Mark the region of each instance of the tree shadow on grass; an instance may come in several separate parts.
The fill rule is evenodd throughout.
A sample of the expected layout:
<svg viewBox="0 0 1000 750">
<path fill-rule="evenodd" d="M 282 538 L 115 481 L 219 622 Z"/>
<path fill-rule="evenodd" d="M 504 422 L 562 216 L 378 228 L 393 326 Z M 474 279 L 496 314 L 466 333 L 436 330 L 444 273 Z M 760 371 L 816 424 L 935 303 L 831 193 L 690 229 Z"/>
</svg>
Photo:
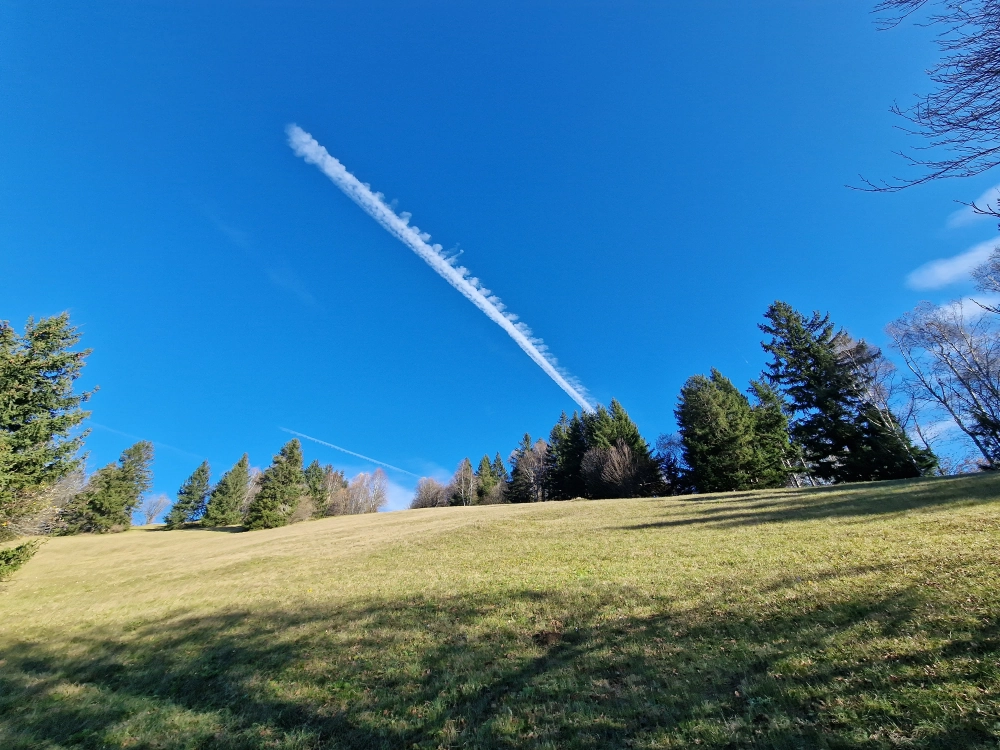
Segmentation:
<svg viewBox="0 0 1000 750">
<path fill-rule="evenodd" d="M 753 492 L 730 493 L 704 497 L 702 501 L 686 501 L 682 511 L 690 514 L 683 517 L 621 527 L 628 529 L 670 528 L 708 524 L 721 527 L 775 523 L 843 517 L 868 517 L 874 515 L 885 515 L 964 502 L 978 504 L 1000 501 L 1000 472 L 990 472 L 976 475 L 864 483 L 792 490 L 776 490 L 771 493 Z"/>
<path fill-rule="evenodd" d="M 302 605 L 295 610 L 189 615 L 134 625 L 127 633 L 96 629 L 73 637 L 55 633 L 0 649 L 0 745 L 6 748 L 70 747 L 325 748 L 530 748 L 701 747 L 843 748 L 847 747 L 996 748 L 999 696 L 979 692 L 996 686 L 1000 630 L 989 618 L 944 621 L 925 616 L 939 591 L 912 586 L 880 595 L 847 595 L 832 601 L 775 597 L 769 611 L 740 609 L 726 591 L 698 608 L 633 617 L 620 616 L 614 602 L 627 593 L 623 588 L 584 598 L 529 590 L 485 595 L 358 602 L 340 607 Z"/>
</svg>

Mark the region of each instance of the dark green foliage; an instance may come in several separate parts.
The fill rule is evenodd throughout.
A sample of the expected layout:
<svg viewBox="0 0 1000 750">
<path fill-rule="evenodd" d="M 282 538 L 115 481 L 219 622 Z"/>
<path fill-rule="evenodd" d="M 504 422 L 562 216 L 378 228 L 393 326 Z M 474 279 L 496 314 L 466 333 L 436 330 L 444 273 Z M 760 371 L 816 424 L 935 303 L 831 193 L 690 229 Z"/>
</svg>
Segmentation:
<svg viewBox="0 0 1000 750">
<path fill-rule="evenodd" d="M 549 450 L 546 456 L 546 471 L 547 492 L 548 498 L 560 500 L 586 496 L 586 488 L 582 468 L 583 457 L 588 448 L 587 432 L 583 421 L 575 411 L 570 419 L 563 412 L 558 423 L 550 431 Z"/>
<path fill-rule="evenodd" d="M 30 540 L 15 547 L 0 550 L 0 581 L 6 581 L 19 569 L 31 559 L 41 545 L 41 540 Z"/>
<path fill-rule="evenodd" d="M 181 528 L 186 524 L 197 520 L 204 514 L 208 500 L 211 485 L 210 480 L 210 468 L 208 462 L 204 461 L 185 481 L 177 493 L 177 499 L 165 519 L 167 527 L 172 529 Z"/>
<path fill-rule="evenodd" d="M 261 476 L 260 490 L 251 502 L 244 525 L 247 530 L 255 530 L 279 527 L 287 524 L 306 488 L 302 465 L 303 461 L 301 447 L 297 438 L 286 443 L 274 458 L 272 464 Z"/>
<path fill-rule="evenodd" d="M 476 479 L 475 485 L 478 505 L 488 503 L 499 485 L 499 479 L 494 475 L 492 464 L 488 455 L 484 455 L 480 461 L 477 469 L 475 473 Z"/>
<path fill-rule="evenodd" d="M 794 418 L 791 423 L 791 436 L 800 447 L 812 474 L 824 481 L 839 482 L 911 478 L 929 472 L 936 462 L 929 450 L 916 448 L 891 412 L 867 400 L 863 370 L 880 354 L 863 342 L 854 341 L 844 330 L 837 330 L 828 316 L 815 312 L 808 318 L 782 302 L 774 302 L 765 313 L 767 323 L 759 325 L 762 331 L 772 337 L 761 345 L 772 357 L 767 374 L 768 381 L 781 391 Z"/>
<path fill-rule="evenodd" d="M 751 488 L 754 457 L 754 443 L 753 414 L 748 400 L 719 371 L 712 369 L 710 377 L 696 375 L 689 378 L 682 387 L 675 415 L 684 448 L 685 461 L 690 468 L 691 480 L 699 492 L 712 492 Z"/>
<path fill-rule="evenodd" d="M 757 478 L 756 486 L 760 488 L 776 488 L 786 486 L 792 473 L 792 468 L 798 457 L 796 448 L 792 445 L 789 432 L 789 421 L 784 409 L 780 394 L 766 381 L 751 381 L 749 392 L 757 402 L 751 407 L 754 419 L 755 459 L 754 473 Z"/>
<path fill-rule="evenodd" d="M 499 452 L 495 456 L 492 463 L 492 473 L 501 483 L 505 484 L 509 483 L 510 479 L 508 471 L 504 462 Z"/>
<path fill-rule="evenodd" d="M 751 389 L 758 399 L 758 406 L 751 406 L 749 400 L 724 376 L 713 367 L 710 377 L 696 375 L 688 379 L 682 389 L 675 415 L 678 424 L 690 481 L 701 492 L 757 489 L 784 486 L 787 480 L 790 446 L 787 431 L 787 419 L 783 413 L 777 395 L 768 385 L 753 383 Z"/>
<path fill-rule="evenodd" d="M 77 455 L 86 433 L 70 437 L 70 433 L 90 414 L 79 407 L 94 393 L 73 394 L 73 383 L 79 376 L 90 350 L 70 351 L 81 340 L 78 330 L 70 325 L 68 313 L 52 317 L 27 321 L 23 336 L 17 334 L 8 321 L 0 321 L 0 537 L 5 536 L 10 523 L 40 510 L 38 489 L 49 486 L 80 466 Z"/>
<path fill-rule="evenodd" d="M 683 442 L 679 433 L 660 435 L 657 441 L 654 458 L 659 466 L 661 480 L 663 487 L 663 494 L 670 496 L 694 493 L 696 489 L 692 483 L 690 468 L 684 458 L 684 451 Z"/>
<path fill-rule="evenodd" d="M 249 483 L 249 457 L 245 453 L 238 462 L 227 472 L 223 476 L 211 492 L 202 521 L 202 525 L 212 527 L 238 525 L 241 521 L 240 506 L 246 496 Z"/>
<path fill-rule="evenodd" d="M 322 467 L 318 460 L 314 460 L 303 470 L 303 478 L 309 495 L 318 508 L 323 504 L 325 497 L 324 481 L 327 473 L 333 471 L 332 466 Z"/>
<path fill-rule="evenodd" d="M 609 410 L 599 405 L 594 412 L 584 415 L 582 421 L 588 449 L 581 462 L 581 471 L 585 484 L 587 497 L 602 498 L 633 496 L 641 497 L 659 495 L 663 490 L 658 466 L 652 455 L 649 446 L 623 407 L 616 399 L 612 399 Z"/>
<path fill-rule="evenodd" d="M 132 513 L 139 504 L 142 495 L 152 487 L 151 465 L 154 452 L 152 442 L 140 441 L 124 451 L 117 464 L 110 464 L 100 469 L 90 477 L 84 490 L 68 504 L 64 514 L 65 523 L 62 533 L 69 534 L 85 532 L 99 533 L 127 530 L 131 524 Z"/>
</svg>

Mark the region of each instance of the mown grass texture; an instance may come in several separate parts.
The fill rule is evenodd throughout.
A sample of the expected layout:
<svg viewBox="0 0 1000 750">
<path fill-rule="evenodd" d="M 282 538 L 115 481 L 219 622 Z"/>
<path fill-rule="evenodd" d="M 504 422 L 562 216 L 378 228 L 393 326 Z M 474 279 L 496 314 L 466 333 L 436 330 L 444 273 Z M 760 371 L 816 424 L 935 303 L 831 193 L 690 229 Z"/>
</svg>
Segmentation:
<svg viewBox="0 0 1000 750">
<path fill-rule="evenodd" d="M 610 500 L 423 510 L 316 521 L 264 532 L 134 530 L 124 534 L 53 539 L 0 592 L 0 748 L 177 748 L 735 748 L 996 748 L 1000 739 L 1000 549 L 1000 475 L 707 496 L 700 499 Z"/>
</svg>

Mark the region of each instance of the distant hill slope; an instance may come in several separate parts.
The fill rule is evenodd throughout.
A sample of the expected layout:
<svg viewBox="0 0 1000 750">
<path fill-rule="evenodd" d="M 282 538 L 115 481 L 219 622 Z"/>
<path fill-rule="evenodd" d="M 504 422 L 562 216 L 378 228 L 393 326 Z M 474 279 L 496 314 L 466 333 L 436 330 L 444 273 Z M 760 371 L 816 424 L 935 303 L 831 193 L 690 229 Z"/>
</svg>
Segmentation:
<svg viewBox="0 0 1000 750">
<path fill-rule="evenodd" d="M 310 522 L 265 532 L 135 530 L 125 534 L 52 539 L 0 592 L 0 748 L 343 748 L 871 747 L 996 748 L 1000 734 L 1000 475 L 979 476 L 674 499 L 609 500 L 423 510 Z"/>
</svg>

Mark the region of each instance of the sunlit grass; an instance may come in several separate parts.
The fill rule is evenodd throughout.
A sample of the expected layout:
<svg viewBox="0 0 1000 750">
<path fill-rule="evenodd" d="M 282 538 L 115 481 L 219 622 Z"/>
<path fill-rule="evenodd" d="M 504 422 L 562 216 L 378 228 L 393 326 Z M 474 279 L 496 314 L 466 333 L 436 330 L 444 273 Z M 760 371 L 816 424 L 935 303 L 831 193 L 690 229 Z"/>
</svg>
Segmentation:
<svg viewBox="0 0 1000 750">
<path fill-rule="evenodd" d="M 996 568 L 1000 556 L 1000 476 L 978 476 L 809 490 L 719 495 L 703 500 L 622 500 L 426 510 L 310 522 L 267 532 L 137 530 L 121 535 L 53 539 L 0 591 L 0 748 L 111 747 L 427 748 L 448 747 L 884 747 L 997 748 L 1000 735 L 1000 595 Z"/>
</svg>

